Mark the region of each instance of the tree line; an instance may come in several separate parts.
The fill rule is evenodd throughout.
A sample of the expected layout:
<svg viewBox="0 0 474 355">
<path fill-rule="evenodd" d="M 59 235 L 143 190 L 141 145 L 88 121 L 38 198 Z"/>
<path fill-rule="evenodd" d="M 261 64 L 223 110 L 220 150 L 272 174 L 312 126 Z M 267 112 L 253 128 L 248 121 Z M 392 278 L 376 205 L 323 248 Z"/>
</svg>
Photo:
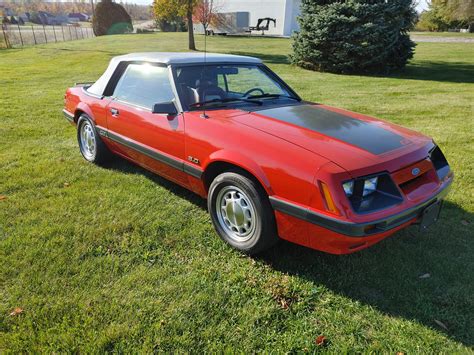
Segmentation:
<svg viewBox="0 0 474 355">
<path fill-rule="evenodd" d="M 468 28 L 469 32 L 474 33 L 474 0 L 431 0 L 428 10 L 423 12 L 420 17 L 417 27 L 418 29 L 430 31 L 445 31 L 454 28 Z"/>
<path fill-rule="evenodd" d="M 34 15 L 40 11 L 48 12 L 53 15 L 56 15 L 72 13 L 84 13 L 92 16 L 92 6 L 90 0 L 81 0 L 62 2 L 61 1 L 47 2 L 43 0 L 24 0 L 22 1 L 15 1 L 4 3 L 5 7 L 10 9 L 15 15 L 20 15 L 27 12 Z M 146 5 L 141 5 L 119 1 L 118 3 L 123 6 L 132 19 L 133 20 L 145 20 L 152 19 L 153 16 L 151 7 Z M 0 13 L 0 18 L 4 15 Z M 98 3 L 98 0 L 93 2 Z"/>
</svg>

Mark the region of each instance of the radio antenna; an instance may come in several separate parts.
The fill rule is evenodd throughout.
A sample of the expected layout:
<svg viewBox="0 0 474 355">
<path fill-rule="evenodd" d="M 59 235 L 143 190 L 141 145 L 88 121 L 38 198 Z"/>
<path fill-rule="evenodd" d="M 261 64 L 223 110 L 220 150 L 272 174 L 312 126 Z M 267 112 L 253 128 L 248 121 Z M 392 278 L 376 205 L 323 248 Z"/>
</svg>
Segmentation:
<svg viewBox="0 0 474 355">
<path fill-rule="evenodd" d="M 204 27 L 204 67 L 202 73 L 202 80 L 203 78 L 204 80 L 207 61 L 207 30 L 208 24 L 206 21 L 206 25 Z M 204 8 L 203 11 L 205 11 L 205 22 L 209 16 L 210 15 L 206 12 L 209 10 L 208 7 L 208 0 L 205 0 L 204 4 Z M 201 118 L 207 119 L 209 117 L 206 113 L 205 106 L 203 108 L 203 113 L 201 114 Z M 205 94 L 204 97 L 205 99 Z"/>
</svg>

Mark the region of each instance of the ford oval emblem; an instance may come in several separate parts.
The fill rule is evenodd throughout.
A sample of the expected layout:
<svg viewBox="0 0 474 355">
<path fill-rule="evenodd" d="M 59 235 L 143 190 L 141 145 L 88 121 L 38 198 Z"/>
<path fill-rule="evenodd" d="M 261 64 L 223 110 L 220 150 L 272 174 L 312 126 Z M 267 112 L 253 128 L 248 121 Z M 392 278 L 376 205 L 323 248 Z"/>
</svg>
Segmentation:
<svg viewBox="0 0 474 355">
<path fill-rule="evenodd" d="M 419 174 L 420 173 L 420 169 L 418 168 L 413 168 L 411 172 L 413 176 L 415 176 Z"/>
</svg>

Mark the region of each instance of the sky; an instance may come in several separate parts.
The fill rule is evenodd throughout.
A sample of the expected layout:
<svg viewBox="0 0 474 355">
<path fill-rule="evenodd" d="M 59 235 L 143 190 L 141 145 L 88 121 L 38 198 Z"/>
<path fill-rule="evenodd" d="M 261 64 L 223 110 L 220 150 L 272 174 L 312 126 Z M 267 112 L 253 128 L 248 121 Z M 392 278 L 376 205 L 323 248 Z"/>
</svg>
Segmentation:
<svg viewBox="0 0 474 355">
<path fill-rule="evenodd" d="M 149 5 L 154 1 L 150 0 L 124 0 L 124 2 L 133 3 L 144 5 Z M 428 6 L 426 0 L 418 0 L 418 4 L 416 8 L 417 8 L 418 12 L 420 12 L 426 9 L 427 9 Z"/>
</svg>

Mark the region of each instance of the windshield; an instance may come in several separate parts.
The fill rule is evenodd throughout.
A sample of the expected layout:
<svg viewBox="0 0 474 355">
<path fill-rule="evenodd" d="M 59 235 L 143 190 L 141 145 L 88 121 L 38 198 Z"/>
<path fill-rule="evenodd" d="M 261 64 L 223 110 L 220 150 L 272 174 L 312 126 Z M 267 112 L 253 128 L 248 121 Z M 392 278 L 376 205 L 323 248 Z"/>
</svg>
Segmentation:
<svg viewBox="0 0 474 355">
<path fill-rule="evenodd" d="M 175 67 L 176 84 L 182 105 L 188 110 L 204 108 L 250 105 L 259 106 L 282 100 L 299 100 L 291 90 L 283 83 L 271 74 L 264 66 L 240 64 L 227 64 L 223 65 L 202 65 Z"/>
</svg>

